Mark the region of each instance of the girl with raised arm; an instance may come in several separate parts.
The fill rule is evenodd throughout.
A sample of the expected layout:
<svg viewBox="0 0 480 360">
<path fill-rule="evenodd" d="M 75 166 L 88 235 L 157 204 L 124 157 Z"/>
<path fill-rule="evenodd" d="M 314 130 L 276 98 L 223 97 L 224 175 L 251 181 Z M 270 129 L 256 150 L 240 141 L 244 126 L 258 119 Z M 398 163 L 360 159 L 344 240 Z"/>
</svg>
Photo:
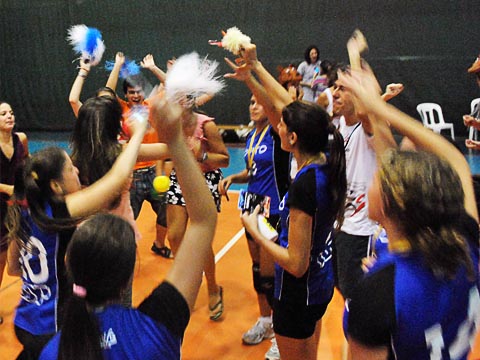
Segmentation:
<svg viewBox="0 0 480 360">
<path fill-rule="evenodd" d="M 282 149 L 294 154 L 299 164 L 299 170 L 294 180 L 279 206 L 281 222 L 281 230 L 278 244 L 266 238 L 258 229 L 259 206 L 251 213 L 246 212 L 241 217 L 246 229 L 260 246 L 273 257 L 276 263 L 273 314 L 273 325 L 282 359 L 316 359 L 322 317 L 333 295 L 333 266 L 331 261 L 333 224 L 337 220 L 341 225 L 346 191 L 345 164 L 345 157 L 342 137 L 330 123 L 328 114 L 318 105 L 292 101 L 288 93 L 263 67 L 257 58 L 255 45 L 250 44 L 242 52 L 244 65 L 237 67 L 234 63 L 229 62 L 236 74 L 229 77 L 238 76 L 251 69 L 258 77 L 267 100 L 265 104 L 274 112 Z M 333 134 L 334 139 L 331 145 L 328 144 L 328 134 Z"/>
<path fill-rule="evenodd" d="M 378 168 L 368 194 L 370 203 L 368 216 L 382 225 L 388 234 L 390 256 L 381 257 L 355 289 L 347 306 L 345 323 L 352 359 L 428 359 L 436 358 L 449 359 L 466 359 L 475 335 L 475 330 L 480 323 L 478 256 L 479 245 L 478 216 L 471 176 L 468 164 L 462 154 L 447 140 L 425 128 L 421 124 L 382 100 L 379 94 L 376 80 L 370 70 L 363 69 L 339 76 L 339 83 L 354 95 L 356 100 L 375 121 L 388 124 L 411 141 L 419 151 L 415 152 L 387 150 L 378 153 Z"/>
<path fill-rule="evenodd" d="M 78 171 L 64 150 L 54 147 L 48 148 L 35 153 L 26 163 L 23 176 L 15 185 L 15 202 L 8 210 L 9 247 L 8 252 L 8 271 L 10 275 L 21 276 L 23 281 L 21 299 L 17 309 L 14 321 L 17 338 L 25 347 L 20 357 L 37 358 L 46 342 L 58 331 L 63 312 L 63 305 L 70 291 L 66 286 L 64 259 L 66 247 L 77 224 L 88 216 L 107 208 L 120 194 L 121 190 L 129 179 L 146 126 L 145 123 L 131 122 L 135 132 L 132 140 L 118 158 L 106 175 L 82 190 L 79 179 Z"/>
<path fill-rule="evenodd" d="M 182 109 L 161 100 L 153 100 L 151 111 L 158 125 L 158 130 L 169 146 L 190 218 L 190 225 L 185 233 L 181 247 L 176 255 L 174 262 L 164 281 L 135 310 L 114 305 L 133 273 L 135 261 L 135 243 L 133 231 L 127 222 L 111 215 L 100 215 L 88 221 L 77 230 L 67 251 L 67 268 L 73 284 L 73 296 L 67 310 L 62 331 L 47 345 L 40 359 L 107 359 L 180 359 L 182 338 L 198 293 L 207 256 L 210 252 L 216 224 L 216 209 L 204 178 L 185 142 L 181 127 Z"/>
</svg>

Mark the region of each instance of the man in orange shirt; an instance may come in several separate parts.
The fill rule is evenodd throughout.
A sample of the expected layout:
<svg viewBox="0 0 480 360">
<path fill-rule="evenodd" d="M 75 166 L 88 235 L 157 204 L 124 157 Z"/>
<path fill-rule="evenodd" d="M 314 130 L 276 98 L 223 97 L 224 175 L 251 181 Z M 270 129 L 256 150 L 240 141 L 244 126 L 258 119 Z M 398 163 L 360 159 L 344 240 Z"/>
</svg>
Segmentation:
<svg viewBox="0 0 480 360">
<path fill-rule="evenodd" d="M 166 224 L 166 204 L 164 194 L 157 194 L 153 188 L 153 180 L 158 175 L 162 175 L 163 167 L 163 161 L 144 161 L 137 162 L 134 168 L 132 185 L 130 191 L 130 198 L 135 220 L 139 214 L 144 200 L 148 201 L 157 215 L 156 236 L 151 249 L 156 254 L 166 258 L 172 258 L 171 250 L 165 244 L 165 239 L 167 231 Z M 140 75 L 137 75 L 126 78 L 123 83 L 123 89 L 126 100 L 118 99 L 123 111 L 124 118 L 129 116 L 132 111 L 142 111 L 149 112 L 149 102 L 145 98 L 144 90 L 145 86 L 144 78 Z M 119 72 L 125 60 L 123 53 L 117 53 L 114 66 L 107 83 L 108 87 L 115 89 L 117 84 Z M 142 67 L 146 68 L 153 72 L 162 83 L 165 79 L 165 73 L 155 65 L 152 55 L 147 55 L 141 63 Z M 150 125 L 146 132 L 142 143 L 158 143 L 158 135 L 154 127 Z M 127 142 L 129 137 L 128 129 L 122 126 Z"/>
</svg>

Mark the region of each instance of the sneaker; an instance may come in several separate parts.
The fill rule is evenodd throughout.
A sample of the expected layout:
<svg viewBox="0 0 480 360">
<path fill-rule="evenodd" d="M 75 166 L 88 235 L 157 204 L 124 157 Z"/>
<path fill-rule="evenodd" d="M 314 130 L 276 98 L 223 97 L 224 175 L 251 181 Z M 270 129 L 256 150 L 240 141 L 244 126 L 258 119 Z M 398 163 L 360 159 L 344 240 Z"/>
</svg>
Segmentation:
<svg viewBox="0 0 480 360">
<path fill-rule="evenodd" d="M 272 338 L 274 339 L 271 339 L 271 343 L 272 343 L 270 348 L 265 354 L 265 360 L 280 360 L 280 353 L 277 345 L 276 338 Z"/>
<path fill-rule="evenodd" d="M 261 342 L 266 339 L 270 339 L 274 336 L 274 332 L 270 323 L 266 328 L 260 321 L 257 321 L 256 324 L 245 333 L 243 334 L 242 339 L 243 343 L 249 345 L 255 345 Z"/>
</svg>

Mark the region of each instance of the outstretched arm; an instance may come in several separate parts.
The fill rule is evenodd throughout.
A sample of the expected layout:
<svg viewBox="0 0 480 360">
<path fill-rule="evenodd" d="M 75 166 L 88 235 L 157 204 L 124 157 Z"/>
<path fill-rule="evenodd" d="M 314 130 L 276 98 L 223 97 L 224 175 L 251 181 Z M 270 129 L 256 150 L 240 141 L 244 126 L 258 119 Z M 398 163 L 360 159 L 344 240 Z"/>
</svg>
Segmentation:
<svg viewBox="0 0 480 360">
<path fill-rule="evenodd" d="M 252 44 L 248 44 L 242 52 L 244 61 L 246 65 L 251 67 L 252 71 L 256 74 L 260 82 L 265 89 L 268 96 L 276 111 L 281 113 L 284 107 L 293 102 L 292 98 L 286 89 L 264 68 L 261 62 L 257 59 L 256 45 Z"/>
<path fill-rule="evenodd" d="M 80 100 L 81 91 L 82 91 L 85 80 L 89 73 L 91 66 L 90 62 L 83 60 L 85 59 L 80 59 L 80 64 L 79 71 L 72 86 L 69 96 L 69 102 L 74 114 L 77 119 L 78 115 L 78 112 L 83 103 Z"/>
<path fill-rule="evenodd" d="M 126 147 L 118 157 L 110 170 L 100 179 L 90 186 L 74 193 L 69 194 L 65 196 L 65 200 L 68 210 L 72 217 L 81 217 L 90 215 L 99 211 L 107 207 L 120 194 L 126 183 L 130 178 L 136 161 L 139 148 L 146 130 L 147 121 L 129 120 L 129 127 L 134 134 L 131 138 Z"/>
<path fill-rule="evenodd" d="M 162 70 L 155 64 L 153 55 L 151 54 L 147 54 L 140 63 L 142 67 L 151 71 L 157 78 L 161 83 L 164 83 L 166 79 L 166 75 L 164 71 Z"/>
<path fill-rule="evenodd" d="M 157 130 L 166 142 L 169 148 L 185 201 L 187 210 L 190 220 L 190 224 L 186 231 L 173 265 L 166 277 L 166 281 L 170 282 L 183 296 L 192 310 L 198 293 L 207 256 L 211 248 L 216 226 L 217 213 L 211 194 L 206 184 L 205 179 L 185 141 L 181 126 L 182 110 L 179 105 L 167 103 L 166 100 L 155 97 L 151 104 L 151 115 L 157 125 Z"/>
<path fill-rule="evenodd" d="M 256 98 L 258 102 L 262 105 L 271 124 L 274 131 L 277 131 L 277 127 L 281 117 L 281 109 L 276 109 L 267 93 L 266 89 L 258 82 L 252 74 L 249 66 L 241 65 L 243 66 L 238 66 L 233 62 L 227 58 L 225 60 L 230 67 L 234 70 L 234 73 L 230 73 L 223 75 L 227 78 L 232 78 L 244 82 L 251 91 Z"/>
<path fill-rule="evenodd" d="M 390 129 L 388 122 L 380 121 L 372 114 L 367 111 L 362 103 L 353 96 L 353 101 L 356 115 L 362 122 L 362 127 L 366 134 L 374 137 L 374 148 L 377 154 L 381 154 L 387 149 L 397 146 Z M 371 70 L 369 66 L 366 62 L 362 63 L 361 54 L 366 51 L 368 47 L 366 39 L 360 30 L 356 29 L 350 38 L 347 43 L 347 48 L 349 56 L 351 70 L 355 71 L 359 71 L 363 68 L 367 68 Z M 381 89 L 375 77 L 375 82 L 372 86 L 371 90 L 374 95 L 380 94 Z M 390 86 L 390 90 L 393 92 L 394 87 Z M 387 85 L 387 92 L 389 88 Z"/>
<path fill-rule="evenodd" d="M 119 74 L 122 67 L 125 61 L 125 57 L 123 53 L 121 52 L 117 52 L 116 54 L 114 66 L 111 72 L 107 81 L 106 86 L 115 91 L 117 86 Z"/>
<path fill-rule="evenodd" d="M 374 115 L 377 119 L 388 123 L 401 134 L 409 138 L 417 148 L 430 152 L 446 160 L 459 175 L 465 195 L 465 209 L 472 217 L 478 221 L 478 213 L 476 205 L 471 175 L 469 166 L 463 154 L 452 144 L 448 140 L 426 128 L 422 124 L 383 100 L 378 93 L 374 91 L 377 82 L 371 70 L 367 69 L 349 74 L 340 74 L 339 79 L 340 83 L 352 92 L 359 102 L 361 102 L 369 114 Z"/>
<path fill-rule="evenodd" d="M 382 99 L 385 101 L 388 101 L 400 94 L 404 89 L 404 85 L 400 83 L 392 83 L 387 85 L 385 91 L 382 95 Z"/>
</svg>

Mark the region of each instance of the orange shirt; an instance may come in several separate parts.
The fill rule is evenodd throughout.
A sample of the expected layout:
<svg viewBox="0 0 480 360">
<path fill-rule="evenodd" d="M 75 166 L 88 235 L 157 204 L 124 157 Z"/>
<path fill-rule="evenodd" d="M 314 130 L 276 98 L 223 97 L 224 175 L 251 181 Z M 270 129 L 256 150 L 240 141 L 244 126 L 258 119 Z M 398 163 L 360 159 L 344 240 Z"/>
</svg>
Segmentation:
<svg viewBox="0 0 480 360">
<path fill-rule="evenodd" d="M 152 126 L 151 121 L 149 116 L 149 125 L 147 130 L 144 136 L 142 143 L 148 144 L 149 143 L 159 143 L 158 136 L 156 129 Z M 122 100 L 123 99 L 117 98 L 122 108 L 122 113 L 124 118 L 126 118 L 131 110 L 131 108 L 126 101 Z M 135 164 L 134 170 L 142 168 L 150 167 L 151 166 L 156 165 L 156 161 L 140 161 Z M 124 140 L 129 140 L 129 131 L 122 123 L 122 128 L 125 134 L 128 138 Z M 150 106 L 148 100 L 146 100 L 140 105 L 145 106 L 149 109 Z"/>
</svg>

